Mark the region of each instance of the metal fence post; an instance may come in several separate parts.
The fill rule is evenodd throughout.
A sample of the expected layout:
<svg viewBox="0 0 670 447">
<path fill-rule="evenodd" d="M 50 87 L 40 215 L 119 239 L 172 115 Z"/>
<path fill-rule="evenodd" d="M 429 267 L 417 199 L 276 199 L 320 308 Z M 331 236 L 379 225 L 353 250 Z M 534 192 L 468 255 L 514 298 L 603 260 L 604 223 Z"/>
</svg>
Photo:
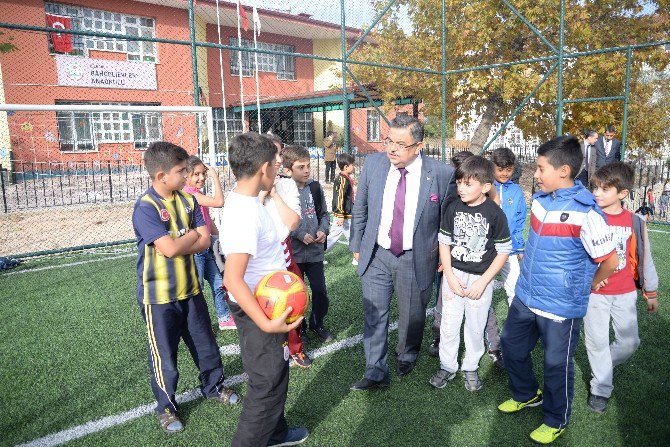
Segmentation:
<svg viewBox="0 0 670 447">
<path fill-rule="evenodd" d="M 112 174 L 111 169 L 111 161 L 108 160 L 107 163 L 108 179 L 109 189 L 110 199 L 110 203 L 113 203 L 113 190 L 111 174 Z"/>
<path fill-rule="evenodd" d="M 447 137 L 446 132 L 447 107 L 446 102 L 446 85 L 447 81 L 446 76 L 446 11 L 446 0 L 442 0 L 441 28 L 442 26 L 441 41 L 442 50 L 441 59 L 441 68 L 442 72 L 441 79 L 441 100 L 442 98 L 441 111 L 442 118 L 441 127 L 441 141 L 442 145 L 441 152 L 441 158 L 442 162 L 446 162 L 446 141 Z"/>
<path fill-rule="evenodd" d="M 563 80 L 564 58 L 564 42 L 565 20 L 565 0 L 560 0 L 560 24 L 559 37 L 558 60 L 558 80 L 556 112 L 556 135 L 559 136 L 563 134 Z"/>
<path fill-rule="evenodd" d="M 8 211 L 6 196 L 5 188 L 4 175 L 4 169 L 1 163 L 0 165 L 0 182 L 3 202 L 4 212 L 7 213 Z"/>
<path fill-rule="evenodd" d="M 199 97 L 199 87 L 197 61 L 195 28 L 194 11 L 194 0 L 188 0 L 187 8 L 189 24 L 191 53 L 192 73 L 194 88 L 193 94 L 195 107 L 200 105 Z"/>
<path fill-rule="evenodd" d="M 623 161 L 625 158 L 625 154 L 627 138 L 627 130 L 628 110 L 629 104 L 630 82 L 630 74 L 632 55 L 632 48 L 628 47 L 626 54 L 626 72 L 624 98 L 624 102 L 623 119 L 622 130 L 621 151 L 620 156 Z"/>
<path fill-rule="evenodd" d="M 345 0 L 340 0 L 341 14 L 341 48 L 342 84 L 343 106 L 344 117 L 343 130 L 343 143 L 347 153 L 351 153 L 349 128 L 350 124 L 350 110 L 349 97 L 347 89 L 347 52 L 346 27 Z"/>
</svg>

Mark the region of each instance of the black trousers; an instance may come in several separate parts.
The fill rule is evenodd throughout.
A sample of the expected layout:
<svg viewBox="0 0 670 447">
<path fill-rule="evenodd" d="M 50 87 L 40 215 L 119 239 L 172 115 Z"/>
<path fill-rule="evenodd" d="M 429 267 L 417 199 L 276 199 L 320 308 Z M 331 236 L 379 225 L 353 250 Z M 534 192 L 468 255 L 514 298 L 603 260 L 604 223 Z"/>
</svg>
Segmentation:
<svg viewBox="0 0 670 447">
<path fill-rule="evenodd" d="M 188 348 L 193 359 L 200 372 L 201 392 L 204 397 L 211 397 L 220 393 L 224 385 L 224 372 L 219 350 L 212 330 L 211 321 L 205 300 L 202 294 L 190 298 L 166 304 L 148 305 L 140 305 L 140 310 L 147 327 L 149 342 L 149 367 L 152 374 L 152 389 L 157 401 L 156 413 L 161 413 L 167 410 L 174 412 L 178 411 L 175 395 L 179 374 L 177 368 L 177 355 L 179 340 L 183 339 Z"/>
<path fill-rule="evenodd" d="M 309 281 L 311 290 L 312 306 L 312 310 L 309 319 L 309 327 L 314 329 L 323 326 L 325 317 L 329 308 L 329 302 L 326 287 L 323 261 L 313 262 L 298 263 L 298 266 L 303 274 Z"/>
<path fill-rule="evenodd" d="M 262 331 L 236 303 L 230 302 L 229 307 L 234 317 L 239 335 L 243 367 L 249 378 L 247 392 L 244 398 L 242 411 L 231 445 L 235 447 L 265 447 L 269 441 L 279 441 L 285 439 L 288 429 L 284 414 L 284 410 L 288 387 L 288 343 L 286 334 L 269 334 Z"/>
<path fill-rule="evenodd" d="M 326 181 L 330 181 L 330 182 L 334 181 L 335 173 L 335 161 L 325 161 L 325 177 Z"/>
</svg>

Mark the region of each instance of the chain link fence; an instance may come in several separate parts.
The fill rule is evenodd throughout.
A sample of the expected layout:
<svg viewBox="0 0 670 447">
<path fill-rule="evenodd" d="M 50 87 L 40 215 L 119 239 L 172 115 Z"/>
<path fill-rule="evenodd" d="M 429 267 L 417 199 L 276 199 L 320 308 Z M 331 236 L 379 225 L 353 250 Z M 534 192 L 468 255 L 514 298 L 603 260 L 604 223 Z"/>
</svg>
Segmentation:
<svg viewBox="0 0 670 447">
<path fill-rule="evenodd" d="M 234 136 L 249 130 L 275 133 L 286 143 L 310 148 L 312 176 L 322 182 L 329 197 L 332 187 L 326 183 L 324 139 L 332 133 L 336 151 L 354 152 L 360 169 L 367 153 L 382 151 L 389 120 L 400 113 L 418 116 L 426 124 L 425 155 L 446 159 L 462 149 L 480 153 L 502 146 L 511 147 L 524 167 L 521 181 L 529 196 L 534 190 L 532 177 L 536 146 L 553 134 L 614 125 L 638 173 L 630 205 L 637 208 L 652 190 L 658 219 L 668 172 L 669 39 L 662 26 L 668 14 L 653 0 L 631 14 L 609 10 L 598 2 L 540 0 L 541 8 L 527 2 L 474 3 L 461 0 L 390 0 L 355 2 L 348 0 L 262 2 L 262 7 L 215 0 L 74 2 L 42 1 L 27 7 L 25 2 L 3 1 L 0 27 L 0 256 L 28 254 L 133 239 L 130 217 L 134 200 L 150 185 L 141 163 L 144 150 L 154 141 L 167 139 L 215 166 L 225 190 L 235 182 L 227 164 L 227 145 Z M 166 112 L 160 107 L 211 107 L 211 122 L 200 112 Z M 56 110 L 19 110 L 11 105 L 47 105 Z"/>
</svg>

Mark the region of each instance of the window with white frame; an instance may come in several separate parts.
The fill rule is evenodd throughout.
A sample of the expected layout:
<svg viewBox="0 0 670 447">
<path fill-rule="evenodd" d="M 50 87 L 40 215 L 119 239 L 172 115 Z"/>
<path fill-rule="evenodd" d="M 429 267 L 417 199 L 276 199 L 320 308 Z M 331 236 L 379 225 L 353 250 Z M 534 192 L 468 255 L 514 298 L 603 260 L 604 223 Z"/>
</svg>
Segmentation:
<svg viewBox="0 0 670 447">
<path fill-rule="evenodd" d="M 82 112 L 58 111 L 56 114 L 58 126 L 60 150 L 69 152 L 96 151 L 98 143 L 134 143 L 134 148 L 141 149 L 148 147 L 152 142 L 162 140 L 162 118 L 160 112 L 120 112 L 116 111 L 102 112 Z M 57 104 L 97 104 L 108 105 L 111 103 L 88 103 L 57 102 Z M 123 105 L 159 105 L 157 104 L 133 103 L 120 104 Z"/>
<path fill-rule="evenodd" d="M 314 146 L 314 130 L 313 126 L 312 113 L 304 113 L 296 111 L 293 111 L 294 143 L 294 144 L 306 147 Z"/>
<path fill-rule="evenodd" d="M 215 135 L 215 144 L 222 152 L 226 150 L 225 145 L 226 141 L 225 134 L 226 128 L 225 123 L 227 120 L 228 141 L 229 141 L 236 136 L 243 133 L 243 125 L 241 112 L 235 112 L 227 111 L 226 116 L 226 121 L 224 121 L 224 117 L 223 108 L 214 108 L 213 111 L 214 129 Z"/>
<path fill-rule="evenodd" d="M 257 53 L 258 61 L 258 68 L 259 72 L 266 72 L 277 73 L 277 78 L 281 80 L 295 80 L 295 58 L 290 55 L 281 54 Z M 252 76 L 256 62 L 254 52 L 241 51 L 242 65 L 242 76 Z M 291 53 L 295 52 L 294 46 L 276 44 L 261 42 L 257 42 L 257 48 L 263 50 L 275 51 L 287 53 Z M 239 75 L 239 65 L 240 51 L 230 51 L 231 63 L 231 75 Z M 242 40 L 239 46 L 237 38 L 230 38 L 230 46 L 238 46 L 242 48 L 254 48 L 254 41 Z"/>
<path fill-rule="evenodd" d="M 69 17 L 71 21 L 71 29 L 77 30 L 151 38 L 155 37 L 155 21 L 151 18 L 133 16 L 119 13 L 56 3 L 45 3 L 45 12 Z M 96 50 L 126 53 L 128 60 L 135 61 L 157 62 L 157 50 L 155 42 L 141 42 L 102 37 L 73 35 L 73 47 L 70 55 L 88 56 L 89 50 Z M 55 53 L 53 45 L 49 38 L 49 52 Z"/>
<path fill-rule="evenodd" d="M 367 141 L 373 142 L 377 142 L 381 140 L 380 133 L 380 117 L 379 113 L 375 110 L 367 110 Z"/>
</svg>

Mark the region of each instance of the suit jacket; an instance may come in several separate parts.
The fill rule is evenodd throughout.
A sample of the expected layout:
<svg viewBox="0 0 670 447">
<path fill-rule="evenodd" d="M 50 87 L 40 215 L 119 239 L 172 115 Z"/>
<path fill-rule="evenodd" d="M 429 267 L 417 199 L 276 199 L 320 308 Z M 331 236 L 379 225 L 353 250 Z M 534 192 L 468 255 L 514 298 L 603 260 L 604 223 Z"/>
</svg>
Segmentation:
<svg viewBox="0 0 670 447">
<path fill-rule="evenodd" d="M 596 152 L 596 164 L 595 169 L 597 170 L 601 167 L 616 161 L 620 160 L 621 156 L 621 143 L 618 139 L 614 138 L 612 140 L 611 152 L 607 156 L 605 153 L 604 141 L 604 137 L 602 136 L 598 138 L 595 144 Z"/>
<path fill-rule="evenodd" d="M 454 172 L 453 168 L 429 157 L 423 156 L 418 202 L 414 221 L 413 250 L 414 274 L 420 289 L 424 290 L 432 285 L 438 261 L 438 242 L 437 237 L 439 230 L 442 206 L 446 200 L 447 189 Z M 385 152 L 368 155 L 359 179 L 353 211 L 349 249 L 359 255 L 358 275 L 362 276 L 369 267 L 377 240 L 381 216 L 385 184 L 391 164 Z"/>
<path fill-rule="evenodd" d="M 597 161 L 597 150 L 595 146 L 587 146 L 585 140 L 581 144 L 582 153 L 584 158 L 581 166 L 580 173 L 585 170 L 587 174 L 585 178 L 590 178 L 593 174 L 595 170 L 595 166 Z M 587 155 L 587 148 L 589 153 Z"/>
</svg>

